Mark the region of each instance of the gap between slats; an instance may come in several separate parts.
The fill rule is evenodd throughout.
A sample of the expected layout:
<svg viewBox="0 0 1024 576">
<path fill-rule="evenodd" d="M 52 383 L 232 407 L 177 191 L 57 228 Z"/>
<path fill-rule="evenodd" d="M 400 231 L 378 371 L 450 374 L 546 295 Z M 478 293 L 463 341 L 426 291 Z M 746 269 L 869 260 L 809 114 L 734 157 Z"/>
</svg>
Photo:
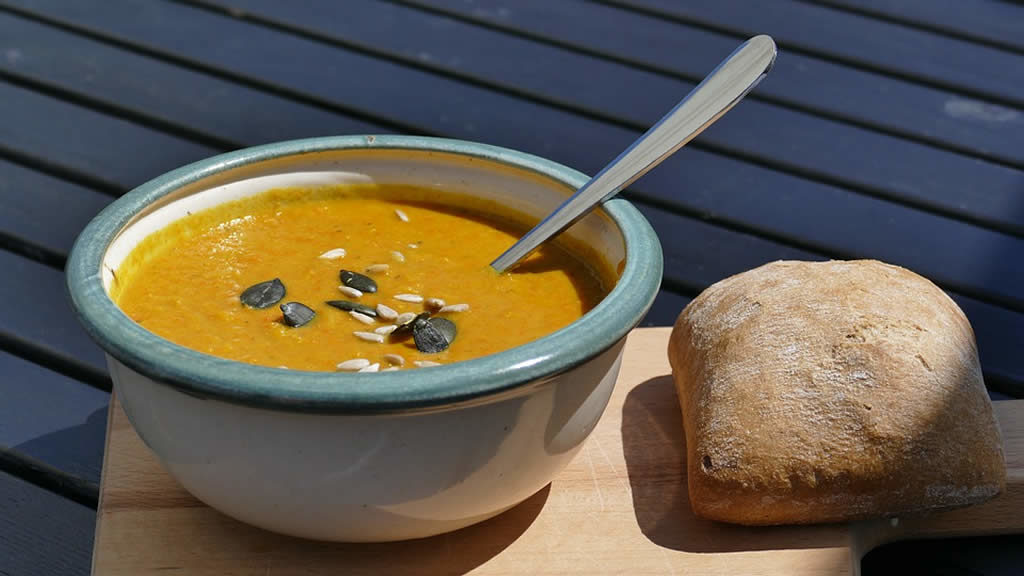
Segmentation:
<svg viewBox="0 0 1024 576">
<path fill-rule="evenodd" d="M 68 474 L 45 463 L 0 445 L 0 473 L 6 473 L 39 487 L 95 510 L 98 504 L 99 486 L 76 476 Z"/>
<path fill-rule="evenodd" d="M 945 36 L 1024 56 L 1024 44 L 1019 46 L 997 39 L 983 36 L 945 26 L 934 24 L 917 19 L 908 18 L 886 13 L 878 10 L 834 0 L 795 0 L 799 2 L 823 6 L 840 11 L 880 20 L 902 26 Z M 1024 12 L 1021 16 L 1022 26 L 1024 26 Z M 1022 37 L 1024 37 L 1024 28 L 1022 28 Z"/>
</svg>

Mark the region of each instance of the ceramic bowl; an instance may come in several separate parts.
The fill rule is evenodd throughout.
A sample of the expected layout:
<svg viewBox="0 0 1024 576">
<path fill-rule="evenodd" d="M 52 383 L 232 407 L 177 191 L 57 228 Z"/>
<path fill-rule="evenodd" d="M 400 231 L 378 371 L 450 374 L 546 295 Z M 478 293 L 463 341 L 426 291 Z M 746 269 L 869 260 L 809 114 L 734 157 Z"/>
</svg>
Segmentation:
<svg viewBox="0 0 1024 576">
<path fill-rule="evenodd" d="M 613 199 L 566 231 L 593 246 L 622 272 L 615 288 L 597 307 L 569 326 L 533 342 L 489 356 L 430 369 L 368 374 L 289 371 L 225 360 L 183 348 L 146 331 L 120 311 L 107 294 L 121 260 L 142 238 L 192 211 L 283 185 L 317 185 L 354 179 L 409 184 L 486 197 L 540 219 L 588 179 L 583 174 L 544 159 L 501 148 L 453 140 L 395 136 L 349 136 L 283 142 L 233 152 L 185 166 L 142 185 L 108 207 L 87 226 L 76 243 L 67 266 L 68 288 L 81 323 L 106 352 L 115 391 L 137 433 L 177 481 L 201 501 L 243 522 L 293 536 L 332 541 L 385 541 L 423 537 L 464 527 L 496 515 L 522 501 L 548 484 L 579 450 L 605 408 L 616 380 L 625 336 L 643 317 L 657 293 L 662 273 L 662 252 L 654 232 L 637 210 L 624 200 Z"/>
</svg>

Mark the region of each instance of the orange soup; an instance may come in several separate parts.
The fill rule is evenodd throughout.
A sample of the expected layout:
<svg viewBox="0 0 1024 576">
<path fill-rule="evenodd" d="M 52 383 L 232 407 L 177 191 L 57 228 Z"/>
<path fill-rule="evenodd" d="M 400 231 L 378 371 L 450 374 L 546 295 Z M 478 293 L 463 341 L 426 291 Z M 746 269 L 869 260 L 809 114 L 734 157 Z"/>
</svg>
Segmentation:
<svg viewBox="0 0 1024 576">
<path fill-rule="evenodd" d="M 551 241 L 511 271 L 498 275 L 488 264 L 533 225 L 524 217 L 479 200 L 439 196 L 436 190 L 389 186 L 351 185 L 318 189 L 278 189 L 192 214 L 147 237 L 132 251 L 117 271 L 111 296 L 128 316 L 149 330 L 180 345 L 216 356 L 254 364 L 318 371 L 375 371 L 420 368 L 488 355 L 540 338 L 578 319 L 601 300 L 614 282 L 614 273 L 586 247 Z"/>
</svg>

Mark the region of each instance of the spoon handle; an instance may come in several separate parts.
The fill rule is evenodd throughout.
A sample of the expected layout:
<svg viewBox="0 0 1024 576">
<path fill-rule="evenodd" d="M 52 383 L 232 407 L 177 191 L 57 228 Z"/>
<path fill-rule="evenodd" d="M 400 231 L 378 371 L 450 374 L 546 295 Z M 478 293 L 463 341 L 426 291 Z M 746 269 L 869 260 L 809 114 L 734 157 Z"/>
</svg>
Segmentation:
<svg viewBox="0 0 1024 576">
<path fill-rule="evenodd" d="M 776 53 L 775 44 L 769 36 L 759 35 L 748 40 L 723 61 L 697 86 L 642 136 L 554 211 L 490 264 L 497 272 L 502 272 L 530 253 L 550 237 L 559 233 L 582 217 L 598 204 L 607 200 L 643 175 L 703 131 L 737 103 L 766 75 L 773 65 Z"/>
</svg>

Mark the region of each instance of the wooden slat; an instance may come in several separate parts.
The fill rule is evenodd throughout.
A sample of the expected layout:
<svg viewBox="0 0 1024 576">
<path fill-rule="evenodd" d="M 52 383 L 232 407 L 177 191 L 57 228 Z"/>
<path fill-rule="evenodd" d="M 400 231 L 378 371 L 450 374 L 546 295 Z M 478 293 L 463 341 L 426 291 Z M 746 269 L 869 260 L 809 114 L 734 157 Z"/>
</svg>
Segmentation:
<svg viewBox="0 0 1024 576">
<path fill-rule="evenodd" d="M 768 2 L 748 2 L 740 0 L 614 0 L 615 4 L 632 6 L 734 33 L 770 33 L 786 47 L 884 72 L 1018 107 L 1024 107 L 1024 96 L 1018 88 L 1024 83 L 1024 60 L 1018 55 L 980 45 L 824 7 L 787 0 Z"/>
<path fill-rule="evenodd" d="M 1024 6 L 997 0 L 974 0 L 967 2 L 960 0 L 813 0 L 818 3 L 843 8 L 874 17 L 878 17 L 900 23 L 989 45 L 993 47 L 1024 52 Z"/>
<path fill-rule="evenodd" d="M 8 280 L 0 283 L 0 300 L 6 304 L 0 308 L 0 338 L 9 346 L 28 346 L 30 351 L 45 354 L 64 367 L 80 370 L 99 378 L 106 374 L 105 357 L 77 322 L 72 312 L 66 291 L 62 272 L 6 251 L 0 251 L 0 267 Z"/>
<path fill-rule="evenodd" d="M 7 353 L 0 351 L 0 398 L 0 445 L 95 484 L 99 485 L 105 434 L 106 411 L 110 398 L 109 394 Z"/>
<path fill-rule="evenodd" d="M 0 158 L 0 232 L 19 242 L 38 247 L 61 258 L 65 258 L 79 232 L 89 220 L 111 201 L 111 196 L 59 179 Z"/>
<path fill-rule="evenodd" d="M 136 116 L 179 127 L 184 131 L 221 142 L 229 148 L 291 138 L 350 133 L 380 133 L 386 131 L 383 127 L 291 100 L 183 67 L 121 49 L 0 11 L 0 37 L 17 50 L 17 58 L 0 59 L 0 69 L 11 75 L 109 105 Z M 252 121 L 252 111 L 271 121 Z"/>
<path fill-rule="evenodd" d="M 593 112 L 643 131 L 695 85 L 658 75 L 404 7 L 367 0 L 346 3 L 345 18 L 337 19 L 337 4 L 327 1 L 285 4 L 271 0 L 212 0 L 205 2 L 335 40 L 429 64 L 433 68 L 481 80 L 508 91 L 525 93 L 543 100 Z M 1024 180 L 1024 172 L 945 151 L 761 102 L 745 102 L 699 137 L 697 142 L 772 166 L 978 221 L 1024 235 L 1024 218 L 1008 215 L 1003 207 L 1017 197 Z M 711 70 L 731 49 L 716 55 L 697 46 L 692 49 L 703 57 L 705 70 Z M 621 86 L 630 86 L 630 98 L 622 98 Z M 775 82 L 770 75 L 765 84 Z M 1024 135 L 1017 138 L 1024 146 Z"/>
<path fill-rule="evenodd" d="M 30 157 L 39 158 L 74 172 L 89 174 L 114 188 L 128 190 L 168 170 L 215 153 L 213 149 L 28 90 L 0 81 L 0 99 L 7 110 L 18 110 L 17 114 L 8 113 L 0 124 L 0 149 L 11 149 Z"/>
<path fill-rule="evenodd" d="M 93 510 L 51 493 L 6 474 L 0 472 L 0 574 L 13 576 L 30 575 L 87 575 L 90 570 L 95 514 Z"/>
<path fill-rule="evenodd" d="M 695 149 L 688 149 L 667 162 L 635 187 L 645 196 L 679 207 L 684 212 L 705 214 L 838 257 L 875 257 L 912 268 L 964 293 L 1020 309 L 1024 293 L 1024 272 L 1005 256 L 1022 250 L 1021 240 L 816 183 Z M 300 59 L 328 63 L 339 69 L 351 62 L 352 54 L 238 23 L 201 11 L 167 14 L 163 5 L 141 4 L 128 14 L 129 21 L 104 30 L 164 48 L 187 49 L 176 41 L 181 36 L 200 37 L 218 47 L 215 51 L 196 49 L 191 53 L 198 59 L 216 53 L 215 65 L 251 73 L 265 80 L 281 79 L 316 96 L 347 104 L 373 93 L 372 110 L 393 113 L 404 123 L 420 123 L 430 131 L 463 138 L 484 140 L 544 155 L 592 173 L 639 133 L 434 77 L 425 83 L 413 72 L 406 86 L 394 86 L 392 76 L 383 81 L 364 77 L 359 89 L 337 79 L 311 79 L 306 68 L 296 67 L 273 70 L 261 64 L 279 53 L 299 53 Z M 322 124 L 304 120 L 304 104 L 294 103 L 295 113 L 284 107 L 269 110 L 251 109 L 268 139 L 316 134 Z M 120 51 L 93 51 L 96 43 L 43 27 L 32 31 L 46 41 L 63 45 L 104 69 L 117 69 L 123 62 Z M 443 105 L 446 94 L 454 100 L 464 91 L 504 112 L 478 126 L 480 118 L 472 107 Z M 191 99 L 214 86 L 203 84 L 178 84 L 154 76 L 150 82 L 158 85 L 167 99 Z M 243 117 L 238 122 L 218 125 L 210 131 L 219 139 L 247 142 Z M 251 59 L 246 51 L 216 41 L 220 38 L 249 38 L 253 46 L 266 46 L 269 51 Z M 428 115 L 402 108 L 410 89 L 432 103 Z M 125 96 L 142 108 L 157 108 L 162 102 L 138 90 Z M 1000 214 L 1019 221 L 1015 195 L 996 208 Z M 205 115 L 236 115 L 235 109 L 213 99 Z M 175 114 L 167 119 L 187 124 L 199 120 L 195 115 Z M 47 79 L 46 70 L 59 64 L 46 61 L 39 66 L 35 77 Z M 587 146 L 556 145 L 551 142 L 587 142 Z M 66 75 L 76 78 L 85 72 L 73 71 Z M 538 126 L 540 130 L 524 130 L 523 126 Z"/>
<path fill-rule="evenodd" d="M 997 115 L 998 108 L 965 101 L 960 95 L 786 50 L 771 71 L 770 81 L 763 82 L 748 98 L 774 102 L 952 150 L 1005 162 L 1020 167 L 1024 160 L 1024 113 L 1008 109 Z M 578 0 L 518 0 L 513 11 L 501 0 L 477 0 L 471 4 L 458 0 L 401 0 L 408 3 L 500 29 L 606 57 L 637 67 L 696 81 L 708 72 L 707 54 L 728 54 L 744 36 L 731 36 L 619 8 Z M 950 114 L 950 110 L 975 111 L 980 113 Z"/>
</svg>

